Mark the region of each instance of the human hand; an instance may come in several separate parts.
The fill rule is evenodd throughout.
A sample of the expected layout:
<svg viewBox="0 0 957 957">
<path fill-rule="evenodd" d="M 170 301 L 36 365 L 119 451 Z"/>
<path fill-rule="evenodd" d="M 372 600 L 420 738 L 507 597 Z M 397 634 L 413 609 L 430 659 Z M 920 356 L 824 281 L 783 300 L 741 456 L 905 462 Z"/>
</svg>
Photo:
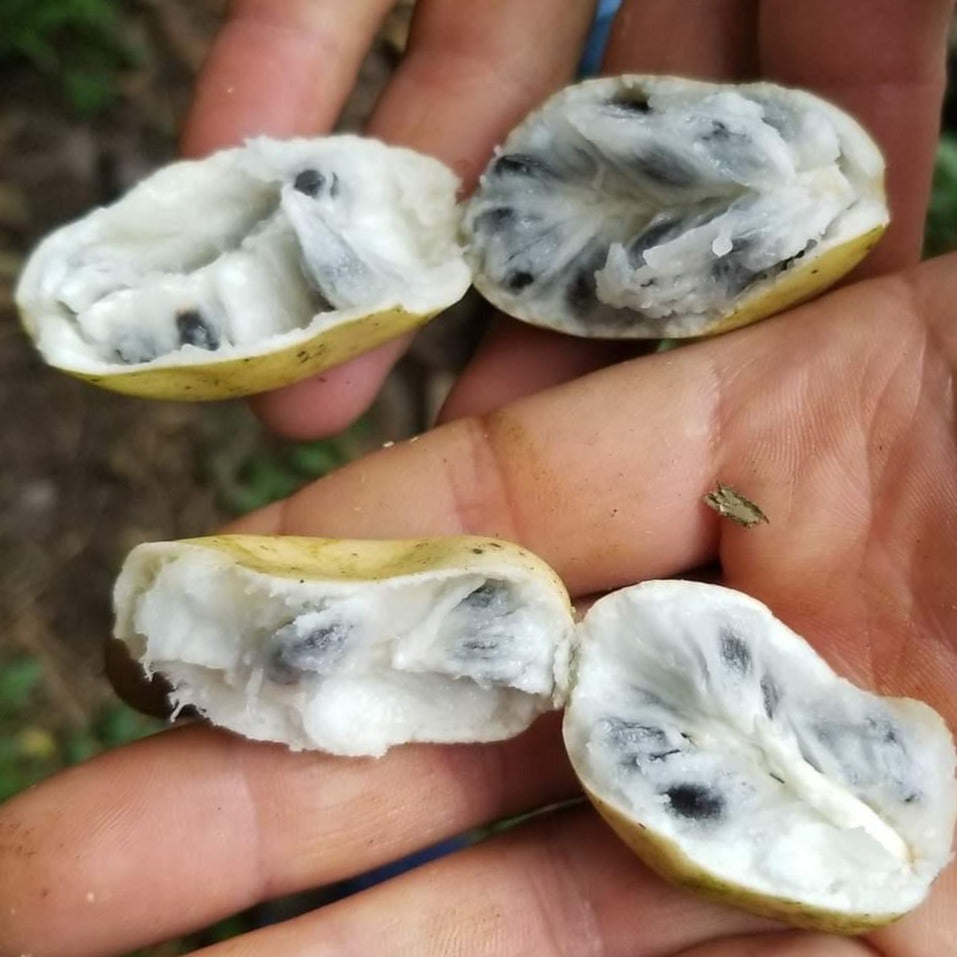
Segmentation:
<svg viewBox="0 0 957 957">
<path fill-rule="evenodd" d="M 892 227 L 858 275 L 872 275 L 912 264 L 918 258 L 943 88 L 946 33 L 953 0 L 802 0 L 689 0 L 678 8 L 669 0 L 626 0 L 614 25 L 603 72 L 661 72 L 731 81 L 765 78 L 812 90 L 845 107 L 872 131 L 888 157 Z M 594 0 L 486 0 L 468 5 L 450 0 L 419 0 L 408 53 L 371 117 L 368 133 L 435 155 L 453 167 L 470 187 L 495 145 L 525 113 L 572 77 L 594 8 Z M 353 83 L 359 62 L 391 0 L 235 0 L 199 82 L 183 141 L 187 153 L 203 153 L 260 132 L 281 136 L 328 131 Z M 463 378 L 445 413 L 446 418 L 497 407 L 517 395 L 574 377 L 627 356 L 627 345 L 559 339 L 525 327 L 495 335 Z M 408 341 L 402 338 L 320 376 L 253 400 L 259 415 L 278 432 L 307 438 L 338 431 L 365 410 Z"/>
<path fill-rule="evenodd" d="M 957 255 L 899 274 L 863 282 L 731 335 L 619 364 L 479 417 L 462 419 L 358 461 L 239 524 L 244 531 L 359 537 L 481 532 L 521 542 L 551 563 L 577 597 L 720 563 L 720 581 L 757 597 L 808 639 L 840 673 L 877 692 L 921 698 L 957 729 L 957 603 L 951 570 L 957 566 L 957 444 L 952 401 L 957 349 L 951 306 L 957 298 Z M 552 716 L 515 741 L 490 746 L 403 746 L 379 760 L 340 759 L 249 742 L 200 726 L 172 730 L 69 771 L 0 807 L 0 954 L 110 955 L 201 926 L 264 899 L 342 879 L 489 820 L 556 802 L 577 793 Z M 584 806 L 552 813 L 334 905 L 204 951 L 217 957 L 251 954 L 552 954 L 642 957 L 935 957 L 954 952 L 957 937 L 957 866 L 945 870 L 926 905 L 895 925 L 853 941 L 790 930 L 694 897 L 655 878 Z M 747 529 L 720 520 L 700 499 L 720 479 L 762 506 L 771 523 Z"/>
</svg>

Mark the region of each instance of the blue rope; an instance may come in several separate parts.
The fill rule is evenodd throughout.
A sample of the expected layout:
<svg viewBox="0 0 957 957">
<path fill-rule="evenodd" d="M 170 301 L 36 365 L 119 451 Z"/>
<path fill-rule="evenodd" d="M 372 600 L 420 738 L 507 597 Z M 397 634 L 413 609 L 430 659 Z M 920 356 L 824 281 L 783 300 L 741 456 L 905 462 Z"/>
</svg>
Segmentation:
<svg viewBox="0 0 957 957">
<path fill-rule="evenodd" d="M 584 77 L 593 76 L 598 72 L 611 29 L 613 19 L 621 4 L 621 0 L 600 0 L 596 10 L 596 14 L 579 67 L 579 76 Z"/>
</svg>

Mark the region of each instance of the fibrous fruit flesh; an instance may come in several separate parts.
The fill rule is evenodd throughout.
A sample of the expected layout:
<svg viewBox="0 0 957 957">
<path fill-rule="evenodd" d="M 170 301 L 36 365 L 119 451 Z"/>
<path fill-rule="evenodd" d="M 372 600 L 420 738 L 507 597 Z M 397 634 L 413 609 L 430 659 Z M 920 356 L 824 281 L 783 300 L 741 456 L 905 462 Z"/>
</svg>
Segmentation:
<svg viewBox="0 0 957 957">
<path fill-rule="evenodd" d="M 564 732 L 568 753 L 579 776 L 600 812 L 641 856 L 666 877 L 761 913 L 810 927 L 853 933 L 891 920 L 918 905 L 949 858 L 955 816 L 954 743 L 940 716 L 921 702 L 870 695 L 838 677 L 808 645 L 750 597 L 713 585 L 676 581 L 644 583 L 609 595 L 592 606 L 579 630 Z"/>
<path fill-rule="evenodd" d="M 163 398 L 203 399 L 246 394 L 280 386 L 348 359 L 419 325 L 463 296 L 471 281 L 458 244 L 457 177 L 436 159 L 369 139 L 345 135 L 282 141 L 258 138 L 198 161 L 180 161 L 158 171 L 114 203 L 54 232 L 32 253 L 15 294 L 25 326 L 48 363 L 117 391 Z"/>
<path fill-rule="evenodd" d="M 392 745 L 414 741 L 446 742 L 492 740 L 515 735 L 556 702 L 564 683 L 572 621 L 569 599 L 558 578 L 543 562 L 516 546 L 486 539 L 465 537 L 424 541 L 349 542 L 287 537 L 225 536 L 190 541 L 141 545 L 130 554 L 115 588 L 116 632 L 149 671 L 158 670 L 172 682 L 174 704 L 195 706 L 212 721 L 249 737 L 342 754 L 381 754 Z"/>
<path fill-rule="evenodd" d="M 883 157 L 867 133 L 845 113 L 814 95 L 769 84 L 719 85 L 668 77 L 626 76 L 587 81 L 558 93 L 512 132 L 486 170 L 468 208 L 464 225 L 475 286 L 494 304 L 514 317 L 577 335 L 609 337 L 683 337 L 721 331 L 750 322 L 818 293 L 848 271 L 876 241 L 889 220 L 883 192 Z"/>
</svg>

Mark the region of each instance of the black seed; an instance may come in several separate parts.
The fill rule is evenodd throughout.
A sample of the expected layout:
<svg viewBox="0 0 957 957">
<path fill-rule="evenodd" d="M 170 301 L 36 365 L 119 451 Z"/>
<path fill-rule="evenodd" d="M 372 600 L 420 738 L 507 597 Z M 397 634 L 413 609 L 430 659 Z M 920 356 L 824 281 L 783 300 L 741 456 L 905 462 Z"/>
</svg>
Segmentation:
<svg viewBox="0 0 957 957">
<path fill-rule="evenodd" d="M 681 753 L 681 748 L 672 746 L 667 733 L 662 728 L 613 719 L 609 719 L 605 722 L 608 745 L 620 754 L 619 764 L 625 767 L 641 767 L 644 762 L 653 762 L 662 761 L 673 755 Z"/>
<path fill-rule="evenodd" d="M 499 657 L 501 652 L 500 643 L 497 639 L 476 637 L 466 639 L 460 646 L 460 652 L 463 657 L 482 660 L 493 660 Z"/>
<path fill-rule="evenodd" d="M 648 98 L 645 94 L 639 91 L 630 91 L 616 94 L 613 98 L 607 101 L 605 105 L 611 111 L 630 114 L 646 114 L 652 111 Z"/>
<path fill-rule="evenodd" d="M 714 120 L 710 131 L 702 136 L 703 140 L 708 141 L 719 140 L 723 141 L 732 137 L 733 135 L 726 124 L 719 120 Z"/>
<path fill-rule="evenodd" d="M 211 325 L 206 322 L 198 310 L 187 310 L 176 314 L 176 325 L 181 345 L 190 345 L 212 351 L 219 348 L 220 342 L 218 333 Z"/>
<path fill-rule="evenodd" d="M 566 292 L 566 303 L 573 313 L 581 317 L 587 316 L 596 299 L 596 280 L 594 270 L 585 268 L 578 271 L 572 280 Z"/>
<path fill-rule="evenodd" d="M 515 221 L 516 215 L 515 210 L 510 207 L 495 207 L 480 213 L 472 222 L 472 232 L 496 232 L 507 228 Z"/>
<path fill-rule="evenodd" d="M 769 776 L 778 783 L 783 784 L 785 783 L 784 779 L 773 773 L 769 771 Z"/>
<path fill-rule="evenodd" d="M 340 657 L 350 633 L 349 626 L 340 622 L 318 627 L 300 638 L 296 634 L 294 622 L 279 630 L 274 637 L 276 644 L 269 656 L 267 675 L 274 682 L 280 684 L 293 684 L 305 673 L 328 674 Z"/>
<path fill-rule="evenodd" d="M 120 362 L 127 364 L 136 364 L 148 362 L 157 357 L 158 353 L 153 342 L 129 336 L 119 341 L 113 349 L 113 356 Z"/>
<path fill-rule="evenodd" d="M 538 158 L 527 154 L 507 154 L 498 158 L 493 165 L 492 170 L 493 175 L 548 176 L 554 175 L 552 170 L 545 162 Z"/>
<path fill-rule="evenodd" d="M 520 291 L 524 289 L 534 282 L 534 277 L 532 273 L 523 270 L 519 270 L 510 274 L 505 280 L 505 284 L 509 290 L 516 292 Z"/>
<path fill-rule="evenodd" d="M 739 636 L 730 631 L 723 631 L 720 636 L 720 645 L 722 658 L 730 669 L 743 675 L 749 673 L 752 663 L 752 656 L 744 640 Z"/>
<path fill-rule="evenodd" d="M 490 581 L 477 588 L 464 598 L 460 604 L 472 609 L 483 609 L 494 608 L 497 612 L 508 605 L 510 600 L 510 590 L 507 584 L 496 581 Z"/>
<path fill-rule="evenodd" d="M 711 274 L 714 280 L 726 289 L 729 294 L 733 295 L 739 293 L 760 278 L 760 273 L 754 270 L 742 262 L 741 254 L 753 246 L 753 241 L 739 237 L 733 240 L 731 250 L 726 254 L 716 259 L 711 268 Z"/>
<path fill-rule="evenodd" d="M 326 180 L 325 176 L 316 169 L 306 169 L 297 174 L 293 182 L 294 189 L 310 197 L 316 197 L 322 189 L 325 184 Z"/>
<path fill-rule="evenodd" d="M 693 184 L 697 178 L 696 171 L 682 159 L 659 148 L 649 150 L 635 157 L 635 165 L 639 173 L 647 179 L 661 185 L 673 187 L 687 187 Z"/>
<path fill-rule="evenodd" d="M 761 679 L 760 686 L 765 714 L 769 719 L 773 718 L 778 706 L 780 699 L 780 694 L 776 685 L 770 677 L 766 676 Z"/>
<path fill-rule="evenodd" d="M 585 249 L 579 259 L 579 265 L 573 274 L 565 293 L 565 300 L 568 307 L 578 318 L 586 318 L 591 312 L 596 303 L 596 273 L 603 265 L 607 257 L 607 248 L 602 246 L 597 247 L 593 245 Z"/>
<path fill-rule="evenodd" d="M 669 801 L 672 811 L 680 817 L 698 820 L 714 820 L 721 816 L 724 810 L 725 802 L 721 794 L 710 788 L 695 784 L 681 784 L 668 789 L 665 794 Z"/>
</svg>

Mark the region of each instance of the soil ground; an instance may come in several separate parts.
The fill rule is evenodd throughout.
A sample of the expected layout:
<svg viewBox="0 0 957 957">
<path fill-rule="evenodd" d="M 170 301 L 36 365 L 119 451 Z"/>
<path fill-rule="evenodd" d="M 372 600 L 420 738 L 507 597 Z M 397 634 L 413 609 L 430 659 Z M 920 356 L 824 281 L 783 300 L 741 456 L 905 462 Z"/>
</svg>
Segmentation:
<svg viewBox="0 0 957 957">
<path fill-rule="evenodd" d="M 91 118 L 83 118 L 49 79 L 28 68 L 6 67 L 0 79 L 0 397 L 0 619 L 0 664 L 20 655 L 39 656 L 43 665 L 39 689 L 53 724 L 81 724 L 110 693 L 101 676 L 101 647 L 111 623 L 109 600 L 112 581 L 126 551 L 140 541 L 206 533 L 261 491 L 242 487 L 251 462 L 256 475 L 279 469 L 285 447 L 266 436 L 242 402 L 194 405 L 133 400 L 99 390 L 44 367 L 21 332 L 12 303 L 12 285 L 29 248 L 48 230 L 116 197 L 144 174 L 175 157 L 177 132 L 194 78 L 225 5 L 220 0 L 144 0 L 130 5 L 120 24 L 123 40 L 135 50 L 135 67 L 116 72 L 116 103 Z M 429 410 L 422 364 L 412 359 L 395 374 L 358 443 L 362 447 L 422 429 Z M 397 58 L 409 12 L 399 8 L 368 58 L 340 125 L 356 129 L 368 112 Z M 278 478 L 280 488 L 298 480 L 296 473 Z"/>
</svg>

